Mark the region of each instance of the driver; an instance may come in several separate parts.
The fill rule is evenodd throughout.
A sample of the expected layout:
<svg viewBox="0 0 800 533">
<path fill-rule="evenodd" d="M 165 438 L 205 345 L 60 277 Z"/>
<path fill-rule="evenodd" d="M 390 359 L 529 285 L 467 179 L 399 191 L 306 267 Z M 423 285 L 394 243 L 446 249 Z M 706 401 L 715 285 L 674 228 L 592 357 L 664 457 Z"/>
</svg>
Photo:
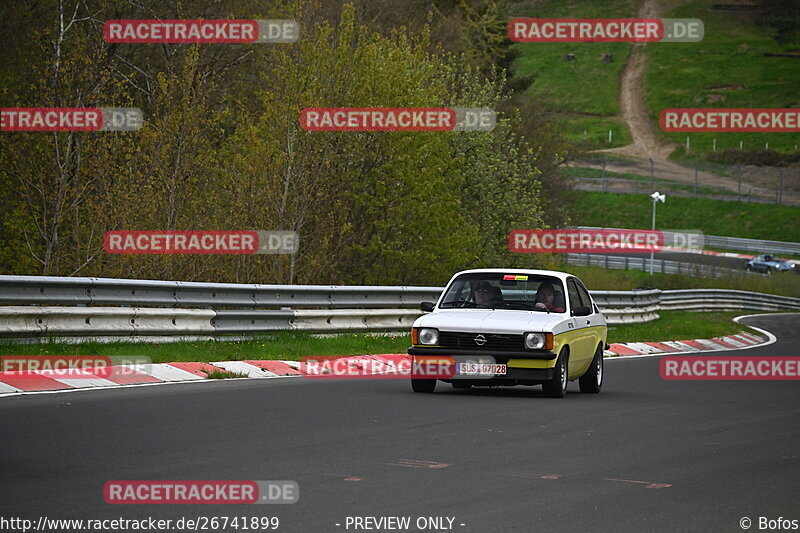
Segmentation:
<svg viewBox="0 0 800 533">
<path fill-rule="evenodd" d="M 553 284 L 550 282 L 543 282 L 538 288 L 535 299 L 535 308 L 538 309 L 556 312 L 564 312 L 564 308 L 556 305 L 555 298 L 555 292 Z"/>
<path fill-rule="evenodd" d="M 477 306 L 487 307 L 491 306 L 493 303 L 495 292 L 491 284 L 484 280 L 481 280 L 476 286 L 473 291 L 473 298 Z"/>
</svg>

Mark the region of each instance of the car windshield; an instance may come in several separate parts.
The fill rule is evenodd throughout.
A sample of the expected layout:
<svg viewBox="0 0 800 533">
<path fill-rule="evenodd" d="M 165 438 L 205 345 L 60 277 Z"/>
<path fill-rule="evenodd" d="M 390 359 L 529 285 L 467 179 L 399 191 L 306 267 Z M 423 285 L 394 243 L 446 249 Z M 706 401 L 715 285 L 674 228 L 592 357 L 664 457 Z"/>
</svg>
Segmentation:
<svg viewBox="0 0 800 533">
<path fill-rule="evenodd" d="M 547 312 L 565 312 L 565 301 L 563 285 L 560 279 L 551 276 L 495 272 L 463 273 L 448 286 L 439 308 L 466 308 L 513 309 Z"/>
</svg>

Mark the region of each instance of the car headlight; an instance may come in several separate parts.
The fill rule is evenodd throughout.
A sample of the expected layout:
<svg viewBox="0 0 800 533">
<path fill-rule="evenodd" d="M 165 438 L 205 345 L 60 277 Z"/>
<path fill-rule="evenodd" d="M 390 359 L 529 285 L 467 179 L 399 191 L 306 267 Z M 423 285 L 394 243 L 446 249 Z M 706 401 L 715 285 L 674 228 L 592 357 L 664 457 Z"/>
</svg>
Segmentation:
<svg viewBox="0 0 800 533">
<path fill-rule="evenodd" d="M 525 335 L 524 342 L 525 348 L 535 350 L 544 348 L 546 342 L 546 338 L 544 334 L 540 333 L 528 333 Z"/>
<path fill-rule="evenodd" d="M 418 335 L 419 343 L 425 345 L 436 345 L 438 342 L 438 330 L 434 328 L 419 328 Z"/>
</svg>

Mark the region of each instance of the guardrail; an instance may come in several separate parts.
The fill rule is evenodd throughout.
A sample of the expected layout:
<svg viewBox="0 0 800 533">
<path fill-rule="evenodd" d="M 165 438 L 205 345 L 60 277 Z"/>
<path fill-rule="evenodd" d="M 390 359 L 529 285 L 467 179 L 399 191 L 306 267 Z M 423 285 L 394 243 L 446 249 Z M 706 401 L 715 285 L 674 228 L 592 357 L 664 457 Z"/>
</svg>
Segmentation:
<svg viewBox="0 0 800 533">
<path fill-rule="evenodd" d="M 443 287 L 396 287 L 266 286 L 235 284 L 212 284 L 109 279 L 0 276 L 0 302 L 30 305 L 0 306 L 0 338 L 34 339 L 53 338 L 154 341 L 159 342 L 186 338 L 221 339 L 280 331 L 337 332 L 366 331 L 406 331 L 421 313 L 419 302 L 437 300 Z M 796 298 L 734 290 L 704 289 L 662 291 L 655 289 L 628 291 L 589 291 L 610 325 L 657 320 L 660 310 L 717 311 L 721 310 L 800 311 L 800 298 Z M 136 301 L 138 295 L 147 303 L 159 302 L 168 307 L 146 307 L 125 305 Z M 206 308 L 180 308 L 190 303 L 205 302 Z M 393 307 L 375 308 L 381 302 L 392 302 Z M 246 302 L 244 308 L 228 309 L 240 301 Z M 114 302 L 118 306 L 92 305 L 97 302 Z M 177 284 L 190 287 L 190 291 L 182 293 Z M 262 309 L 258 307 L 278 307 L 288 303 L 292 305 L 273 309 Z M 168 295 L 163 291 L 173 287 L 174 294 Z M 358 303 L 358 307 L 340 308 L 345 305 Z"/>
<path fill-rule="evenodd" d="M 95 278 L 74 278 L 38 276 L 0 276 L 0 305 L 22 304 L 104 306 L 117 305 L 128 306 L 228 308 L 363 308 L 418 307 L 421 302 L 437 299 L 442 289 L 436 287 L 375 286 L 281 285 L 240 284 Z"/>
<path fill-rule="evenodd" d="M 615 256 L 592 254 L 576 254 L 570 253 L 565 255 L 565 261 L 569 264 L 577 266 L 598 266 L 609 269 L 641 270 L 646 272 L 650 270 L 650 261 L 649 257 L 623 256 Z M 756 273 L 723 267 L 693 263 L 682 262 L 660 259 L 653 259 L 653 273 L 677 274 L 717 278 L 729 276 L 734 273 L 756 275 Z"/>
<path fill-rule="evenodd" d="M 800 312 L 800 299 L 796 298 L 737 290 L 715 289 L 694 289 L 692 290 L 677 290 L 663 291 L 661 295 L 661 309 L 667 310 L 720 311 L 752 310 L 769 311 L 795 310 Z"/>
<path fill-rule="evenodd" d="M 780 254 L 793 255 L 800 255 L 800 243 L 766 240 L 762 240 L 708 235 L 704 237 L 706 247 L 730 250 L 754 252 L 756 255 L 765 254 L 782 255 Z"/>
<path fill-rule="evenodd" d="M 659 318 L 659 304 L 661 291 L 656 289 L 649 290 L 619 291 L 589 291 L 592 298 L 610 325 L 652 321 Z"/>
<path fill-rule="evenodd" d="M 765 254 L 782 255 L 780 254 L 793 255 L 800 255 L 800 243 L 783 241 L 765 240 L 743 238 L 708 235 L 704 235 L 704 246 L 710 248 L 717 248 L 725 250 L 742 251 L 754 252 L 755 255 Z M 618 228 L 606 228 L 583 226 L 579 226 L 574 229 L 620 229 Z"/>
</svg>

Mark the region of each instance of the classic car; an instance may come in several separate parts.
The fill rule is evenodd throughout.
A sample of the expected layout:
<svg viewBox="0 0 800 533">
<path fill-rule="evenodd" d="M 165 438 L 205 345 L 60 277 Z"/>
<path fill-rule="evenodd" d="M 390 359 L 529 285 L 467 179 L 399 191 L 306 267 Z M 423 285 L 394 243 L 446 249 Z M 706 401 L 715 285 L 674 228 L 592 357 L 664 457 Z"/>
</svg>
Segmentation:
<svg viewBox="0 0 800 533">
<path fill-rule="evenodd" d="M 459 272 L 453 276 L 437 302 L 423 302 L 420 308 L 428 313 L 415 320 L 412 329 L 412 346 L 407 350 L 413 359 L 429 359 L 434 356 L 453 359 L 453 375 L 431 379 L 418 374 L 410 379 L 414 392 L 433 392 L 438 381 L 450 382 L 456 389 L 477 386 L 541 385 L 547 397 L 564 397 L 568 381 L 578 380 L 581 392 L 596 393 L 601 389 L 603 377 L 603 353 L 607 338 L 606 320 L 593 301 L 586 287 L 577 277 L 565 272 L 521 269 L 478 269 Z"/>
<path fill-rule="evenodd" d="M 772 272 L 790 272 L 796 269 L 794 264 L 783 260 L 774 256 L 766 254 L 754 257 L 747 262 L 746 267 L 748 271 L 762 272 L 768 274 Z"/>
</svg>

